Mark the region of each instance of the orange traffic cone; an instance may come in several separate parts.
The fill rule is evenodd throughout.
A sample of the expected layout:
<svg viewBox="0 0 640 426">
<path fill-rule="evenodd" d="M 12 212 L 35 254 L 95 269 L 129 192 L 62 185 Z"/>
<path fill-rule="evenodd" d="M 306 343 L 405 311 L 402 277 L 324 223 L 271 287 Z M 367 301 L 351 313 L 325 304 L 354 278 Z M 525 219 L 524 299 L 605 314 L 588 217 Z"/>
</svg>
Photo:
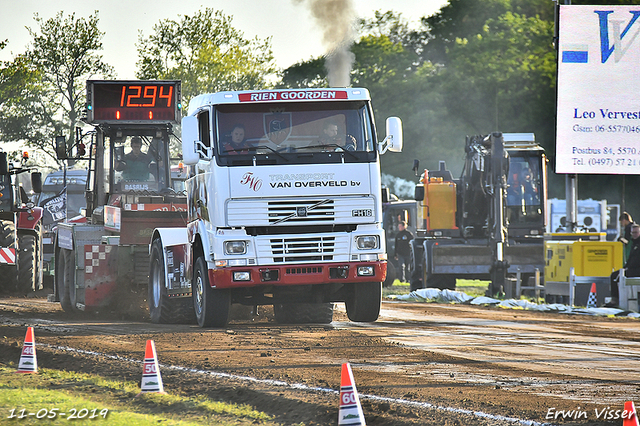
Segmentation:
<svg viewBox="0 0 640 426">
<path fill-rule="evenodd" d="M 37 373 L 37 361 L 33 327 L 28 327 L 26 334 L 24 343 L 20 359 L 18 368 L 17 373 Z"/>
<path fill-rule="evenodd" d="M 592 283 L 591 289 L 588 298 L 587 304 L 587 308 L 596 308 L 597 306 L 596 284 L 597 283 Z"/>
<path fill-rule="evenodd" d="M 160 373 L 154 341 L 152 340 L 147 340 L 146 345 L 143 373 L 140 395 L 142 393 L 149 393 L 153 392 L 158 393 L 164 393 L 163 384 Z"/>
<path fill-rule="evenodd" d="M 341 373 L 340 399 L 339 410 L 339 420 L 338 425 L 358 425 L 365 426 L 366 424 L 355 383 L 350 365 L 349 363 L 343 363 Z"/>
<path fill-rule="evenodd" d="M 635 409 L 633 401 L 626 401 L 624 407 L 623 426 L 639 426 L 638 420 Z"/>
</svg>

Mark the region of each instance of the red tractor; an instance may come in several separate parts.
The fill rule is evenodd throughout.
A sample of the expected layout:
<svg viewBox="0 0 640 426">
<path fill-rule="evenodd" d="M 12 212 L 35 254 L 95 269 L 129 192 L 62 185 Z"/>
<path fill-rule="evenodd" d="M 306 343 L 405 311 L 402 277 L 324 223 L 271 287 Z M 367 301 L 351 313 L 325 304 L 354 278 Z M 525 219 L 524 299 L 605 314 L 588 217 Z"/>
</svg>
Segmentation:
<svg viewBox="0 0 640 426">
<path fill-rule="evenodd" d="M 0 152 L 0 272 L 3 278 L 0 282 L 0 290 L 6 292 L 18 291 L 24 293 L 35 291 L 42 288 L 42 221 L 43 211 L 41 207 L 37 207 L 19 182 L 18 176 L 23 173 L 29 173 L 31 177 L 31 184 L 33 191 L 37 193 L 41 192 L 42 184 L 41 174 L 26 166 L 28 155 L 24 154 L 21 161 L 8 161 L 7 152 Z"/>
</svg>

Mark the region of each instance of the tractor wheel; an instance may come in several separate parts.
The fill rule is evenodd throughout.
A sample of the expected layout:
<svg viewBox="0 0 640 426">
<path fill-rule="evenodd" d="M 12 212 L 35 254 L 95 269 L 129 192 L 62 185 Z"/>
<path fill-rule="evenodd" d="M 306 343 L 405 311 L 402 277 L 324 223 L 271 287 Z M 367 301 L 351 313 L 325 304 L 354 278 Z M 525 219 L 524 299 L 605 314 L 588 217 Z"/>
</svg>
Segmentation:
<svg viewBox="0 0 640 426">
<path fill-rule="evenodd" d="M 382 293 L 382 283 L 376 282 L 371 283 L 360 283 L 352 284 L 353 288 L 351 293 L 345 302 L 347 315 L 350 320 L 354 322 L 373 322 L 377 320 L 379 315 L 381 305 Z"/>
<path fill-rule="evenodd" d="M 287 304 L 273 304 L 275 320 L 281 324 L 304 324 L 309 323 L 330 324 L 333 317 L 333 303 L 291 303 Z"/>
<path fill-rule="evenodd" d="M 193 304 L 197 321 L 200 327 L 224 327 L 228 322 L 231 303 L 231 294 L 229 289 L 215 289 L 211 288 L 209 281 L 207 265 L 203 257 L 199 256 L 196 260 L 192 285 Z"/>
<path fill-rule="evenodd" d="M 27 234 L 19 235 L 19 253 L 17 257 L 18 267 L 18 283 L 17 290 L 23 293 L 30 293 L 36 291 L 39 284 L 37 277 L 37 239 L 35 235 Z"/>
<path fill-rule="evenodd" d="M 192 300 L 188 298 L 182 298 L 173 300 L 169 299 L 165 282 L 165 271 L 162 246 L 160 239 L 156 239 L 152 244 L 150 260 L 148 291 L 148 303 L 150 318 L 153 323 L 189 323 L 193 321 L 193 307 Z"/>
<path fill-rule="evenodd" d="M 36 250 L 35 259 L 36 269 L 35 273 L 36 279 L 36 291 L 44 289 L 43 259 L 43 235 L 41 223 L 35 227 L 36 235 Z"/>
<path fill-rule="evenodd" d="M 13 222 L 9 221 L 0 221 L 0 248 L 8 248 L 15 249 L 15 226 Z M 16 290 L 17 276 L 17 270 L 16 265 L 8 265 L 4 274 L 0 290 L 7 292 L 12 292 Z M 2 270 L 5 271 L 4 267 Z"/>
<path fill-rule="evenodd" d="M 70 291 L 70 287 L 73 287 L 75 292 L 75 259 L 72 251 L 65 249 L 61 249 L 58 254 L 56 261 L 55 277 L 56 283 L 56 287 L 61 306 L 64 311 L 69 313 L 75 311 L 75 305 L 71 304 Z"/>
</svg>

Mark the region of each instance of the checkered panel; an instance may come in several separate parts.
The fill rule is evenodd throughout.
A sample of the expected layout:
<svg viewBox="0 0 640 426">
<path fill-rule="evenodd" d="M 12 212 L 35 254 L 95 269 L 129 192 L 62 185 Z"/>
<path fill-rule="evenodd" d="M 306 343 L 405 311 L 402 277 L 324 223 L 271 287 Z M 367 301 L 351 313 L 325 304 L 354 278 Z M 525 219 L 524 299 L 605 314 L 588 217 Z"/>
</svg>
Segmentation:
<svg viewBox="0 0 640 426">
<path fill-rule="evenodd" d="M 113 246 L 104 244 L 97 245 L 85 245 L 85 274 L 90 275 L 96 274 L 105 275 L 109 273 L 107 262 L 108 254 L 110 253 Z"/>
</svg>

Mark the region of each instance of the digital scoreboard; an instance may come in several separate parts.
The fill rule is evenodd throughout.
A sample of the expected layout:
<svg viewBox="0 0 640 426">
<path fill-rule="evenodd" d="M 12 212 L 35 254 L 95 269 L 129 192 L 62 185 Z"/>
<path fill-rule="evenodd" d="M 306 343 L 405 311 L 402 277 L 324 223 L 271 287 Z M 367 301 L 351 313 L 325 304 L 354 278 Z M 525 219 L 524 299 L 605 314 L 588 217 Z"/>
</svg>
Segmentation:
<svg viewBox="0 0 640 426">
<path fill-rule="evenodd" d="M 87 110 L 87 123 L 121 123 L 125 124 L 144 123 L 179 123 L 181 119 L 181 82 L 177 80 L 140 81 L 104 80 L 88 80 L 86 100 Z"/>
</svg>

